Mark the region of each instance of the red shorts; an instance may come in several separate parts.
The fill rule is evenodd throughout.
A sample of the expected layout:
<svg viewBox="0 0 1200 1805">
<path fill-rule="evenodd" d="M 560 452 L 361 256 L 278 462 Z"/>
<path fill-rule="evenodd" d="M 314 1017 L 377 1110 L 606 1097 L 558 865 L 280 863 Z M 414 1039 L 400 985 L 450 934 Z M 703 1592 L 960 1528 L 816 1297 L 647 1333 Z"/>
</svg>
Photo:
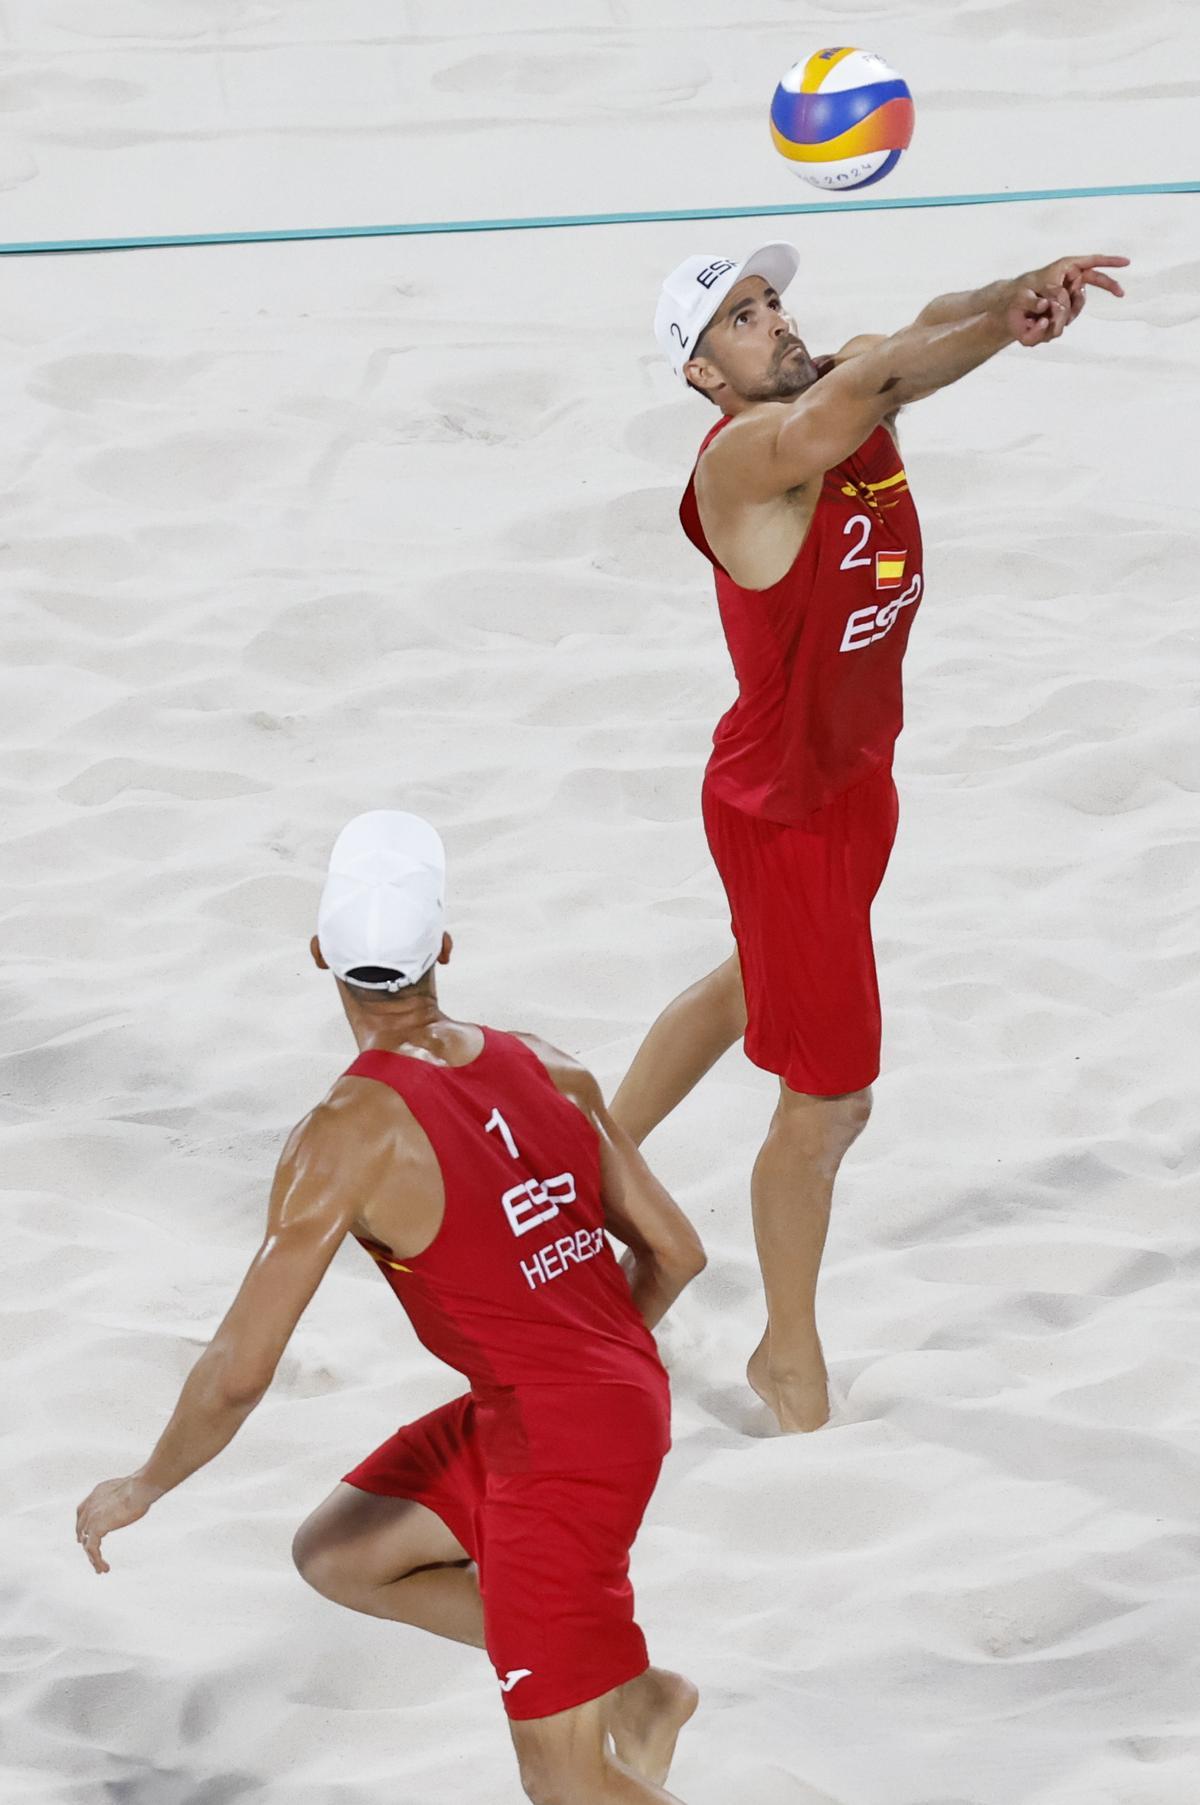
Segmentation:
<svg viewBox="0 0 1200 1805">
<path fill-rule="evenodd" d="M 649 1665 L 645 1639 L 635 1620 L 628 1557 L 659 1475 L 661 1460 L 565 1474 L 498 1474 L 485 1469 L 469 1394 L 400 1430 L 345 1477 L 345 1482 L 370 1493 L 413 1500 L 436 1513 L 477 1565 L 484 1610 L 486 1647 L 500 1682 L 507 1716 L 517 1721 L 551 1716 L 597 1698 L 643 1673 Z"/>
<path fill-rule="evenodd" d="M 707 780 L 703 792 L 703 815 L 709 846 L 726 890 L 739 954 L 747 1007 L 746 1054 L 753 1063 L 781 1077 L 791 1090 L 824 1097 L 865 1089 L 879 1075 L 881 1016 L 869 911 L 886 869 L 897 829 L 898 802 L 890 768 L 884 767 L 796 825 L 775 823 L 739 810 L 716 796 Z"/>
</svg>

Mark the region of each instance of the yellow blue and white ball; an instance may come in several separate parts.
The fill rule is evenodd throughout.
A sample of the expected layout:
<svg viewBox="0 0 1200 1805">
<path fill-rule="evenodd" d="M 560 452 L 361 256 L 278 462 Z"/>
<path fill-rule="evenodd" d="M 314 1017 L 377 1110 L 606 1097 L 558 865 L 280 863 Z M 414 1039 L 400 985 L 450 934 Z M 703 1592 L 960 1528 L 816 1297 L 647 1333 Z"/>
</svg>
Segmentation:
<svg viewBox="0 0 1200 1805">
<path fill-rule="evenodd" d="M 823 189 L 845 191 L 873 185 L 889 174 L 911 141 L 916 115 L 907 83 L 882 58 L 854 47 L 823 49 L 789 69 L 776 89 L 771 109 L 771 132 L 777 149 L 803 179 Z"/>
</svg>

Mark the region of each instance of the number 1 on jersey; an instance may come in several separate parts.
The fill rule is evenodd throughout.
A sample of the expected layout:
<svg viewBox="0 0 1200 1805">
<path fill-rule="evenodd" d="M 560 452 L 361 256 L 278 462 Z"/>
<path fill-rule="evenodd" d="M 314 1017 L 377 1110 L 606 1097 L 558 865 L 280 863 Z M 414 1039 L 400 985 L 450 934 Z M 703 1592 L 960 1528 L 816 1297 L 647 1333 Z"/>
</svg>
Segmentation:
<svg viewBox="0 0 1200 1805">
<path fill-rule="evenodd" d="M 520 1157 L 518 1148 L 509 1126 L 499 1109 L 495 1108 L 485 1127 L 485 1132 L 489 1133 L 494 1129 L 498 1130 L 511 1157 L 516 1160 Z"/>
</svg>

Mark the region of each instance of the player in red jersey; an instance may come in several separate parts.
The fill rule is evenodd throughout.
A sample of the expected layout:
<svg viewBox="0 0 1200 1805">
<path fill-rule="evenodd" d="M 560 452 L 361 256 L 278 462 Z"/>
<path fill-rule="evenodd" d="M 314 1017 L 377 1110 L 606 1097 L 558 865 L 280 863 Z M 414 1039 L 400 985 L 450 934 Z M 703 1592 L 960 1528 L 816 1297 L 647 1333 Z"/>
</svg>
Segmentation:
<svg viewBox="0 0 1200 1805">
<path fill-rule="evenodd" d="M 141 1470 L 98 1486 L 80 1507 L 76 1533 L 96 1572 L 107 1572 L 103 1538 L 131 1522 L 225 1447 L 267 1389 L 291 1334 L 344 1238 L 358 1239 L 402 1302 L 422 1343 L 470 1382 L 466 1395 L 399 1431 L 354 1469 L 297 1532 L 294 1558 L 307 1581 L 331 1600 L 486 1650 L 495 1666 L 528 1797 L 547 1805 L 633 1805 L 672 1798 L 663 1788 L 679 1730 L 695 1709 L 696 1690 L 682 1677 L 652 1668 L 634 1615 L 628 1556 L 669 1444 L 669 1386 L 650 1331 L 705 1260 L 695 1232 L 607 1112 L 592 1075 L 544 1042 L 448 1020 L 437 1004 L 434 968 L 451 957 L 444 925 L 444 853 L 434 829 L 412 815 L 380 810 L 357 818 L 338 836 L 312 953 L 335 977 L 360 1056 L 289 1140 L 275 1177 L 265 1239 L 228 1314 L 187 1380 L 167 1429 Z M 605 1231 L 628 1248 L 621 1269 Z"/>
<path fill-rule="evenodd" d="M 888 862 L 898 817 L 891 756 L 902 723 L 901 660 L 924 585 L 920 528 L 894 435 L 897 409 L 954 382 L 1014 342 L 1033 348 L 1055 340 L 1080 313 L 1088 286 L 1123 293 L 1106 270 L 1128 259 L 1099 256 L 1060 259 L 1040 271 L 932 302 L 910 327 L 890 337 L 856 337 L 835 356 L 813 360 L 781 303 L 800 260 L 791 245 L 770 244 L 744 262 L 693 256 L 666 279 L 656 318 L 657 339 L 677 375 L 719 407 L 722 417 L 705 438 L 680 510 L 686 534 L 713 565 L 721 617 L 740 691 L 717 730 L 702 792 L 705 830 L 729 900 L 737 953 L 663 1011 L 614 1100 L 613 1115 L 639 1143 L 741 1034 L 750 1059 L 780 1078 L 780 1100 L 752 1177 L 753 1216 L 766 1296 L 768 1326 L 748 1365 L 750 1382 L 787 1431 L 818 1428 L 829 1417 L 827 1375 L 814 1311 L 817 1281 L 839 1162 L 867 1122 L 880 1048 L 880 1008 L 870 928 L 870 908 Z"/>
</svg>

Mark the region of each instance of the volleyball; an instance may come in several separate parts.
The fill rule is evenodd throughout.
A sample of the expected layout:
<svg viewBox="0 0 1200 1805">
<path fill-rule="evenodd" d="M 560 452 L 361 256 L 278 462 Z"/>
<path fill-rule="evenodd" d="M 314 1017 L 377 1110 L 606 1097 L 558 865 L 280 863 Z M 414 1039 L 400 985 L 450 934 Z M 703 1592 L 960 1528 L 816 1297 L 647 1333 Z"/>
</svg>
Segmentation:
<svg viewBox="0 0 1200 1805">
<path fill-rule="evenodd" d="M 771 131 L 776 148 L 801 178 L 822 189 L 846 191 L 874 185 L 892 172 L 911 140 L 915 117 L 912 95 L 905 81 L 880 57 L 860 49 L 841 47 L 821 50 L 792 66 L 777 86 L 771 108 Z"/>
</svg>

